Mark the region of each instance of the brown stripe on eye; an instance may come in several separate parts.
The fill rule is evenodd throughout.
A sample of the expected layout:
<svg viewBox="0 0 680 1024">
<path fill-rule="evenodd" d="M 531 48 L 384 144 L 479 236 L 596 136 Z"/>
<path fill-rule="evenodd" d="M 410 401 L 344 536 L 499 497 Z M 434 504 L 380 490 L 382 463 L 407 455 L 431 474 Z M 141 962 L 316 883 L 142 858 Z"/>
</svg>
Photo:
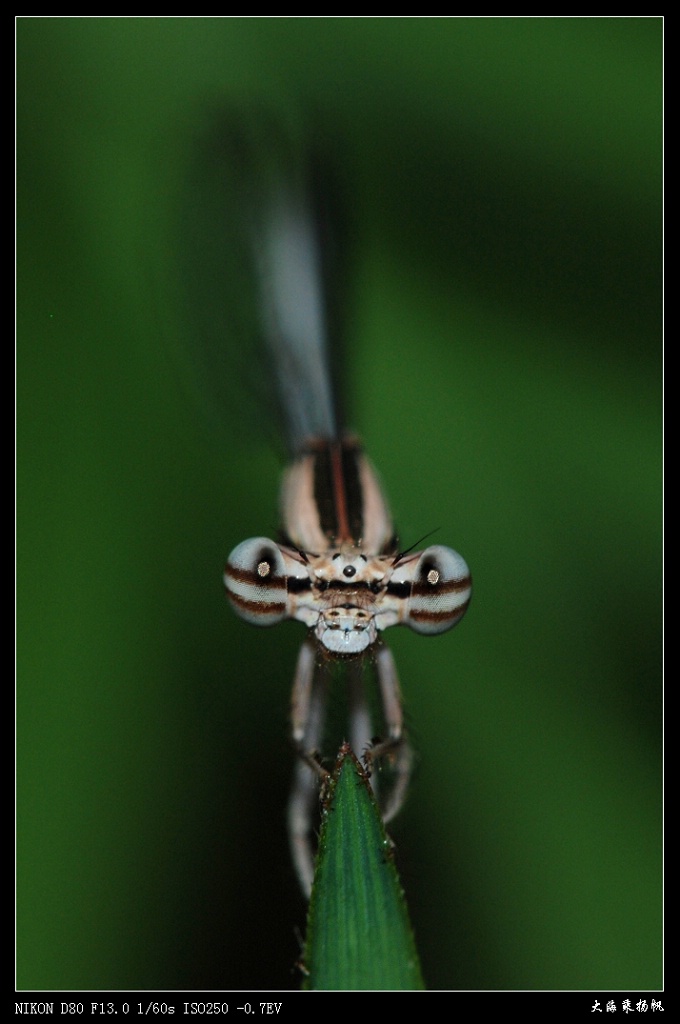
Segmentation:
<svg viewBox="0 0 680 1024">
<path fill-rule="evenodd" d="M 420 622 L 426 622 L 433 623 L 449 621 L 453 623 L 464 615 L 470 603 L 469 599 L 452 609 L 440 611 L 432 611 L 411 607 L 409 614 L 411 619 Z"/>
<path fill-rule="evenodd" d="M 260 600 L 251 601 L 244 598 L 238 594 L 232 591 L 228 591 L 228 596 L 233 605 L 242 610 L 263 617 L 267 615 L 275 614 L 280 615 L 286 608 L 286 601 L 275 601 L 267 602 Z"/>
<path fill-rule="evenodd" d="M 412 592 L 414 596 L 430 596 L 435 592 L 439 595 L 462 592 L 466 591 L 471 585 L 471 580 L 469 576 L 463 579 L 460 579 L 430 583 L 426 580 L 419 579 L 413 582 L 413 590 Z"/>
<path fill-rule="evenodd" d="M 243 584 L 254 585 L 262 589 L 272 589 L 276 587 L 286 588 L 287 580 L 286 576 L 277 576 L 272 574 L 260 575 L 257 570 L 243 569 L 227 563 L 225 571 L 229 578 Z"/>
</svg>

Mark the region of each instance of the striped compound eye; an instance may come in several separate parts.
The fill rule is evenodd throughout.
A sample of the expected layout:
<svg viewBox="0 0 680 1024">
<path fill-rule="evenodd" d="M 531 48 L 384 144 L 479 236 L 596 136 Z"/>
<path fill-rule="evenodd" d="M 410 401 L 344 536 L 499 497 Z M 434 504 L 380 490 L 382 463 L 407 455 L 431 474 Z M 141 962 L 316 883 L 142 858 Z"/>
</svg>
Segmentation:
<svg viewBox="0 0 680 1024">
<path fill-rule="evenodd" d="M 236 613 L 250 624 L 265 626 L 277 624 L 288 617 L 286 568 L 284 558 L 277 545 L 265 538 L 253 538 L 240 543 L 228 556 L 224 576 L 224 581 L 228 596 Z"/>
<path fill-rule="evenodd" d="M 397 567 L 391 578 L 391 584 L 410 584 L 410 595 L 407 600 L 407 611 L 402 621 L 415 631 L 424 634 L 436 634 L 448 630 L 460 621 L 468 607 L 471 594 L 471 578 L 466 562 L 457 552 L 442 546 L 431 546 L 421 552 L 417 558 Z"/>
</svg>

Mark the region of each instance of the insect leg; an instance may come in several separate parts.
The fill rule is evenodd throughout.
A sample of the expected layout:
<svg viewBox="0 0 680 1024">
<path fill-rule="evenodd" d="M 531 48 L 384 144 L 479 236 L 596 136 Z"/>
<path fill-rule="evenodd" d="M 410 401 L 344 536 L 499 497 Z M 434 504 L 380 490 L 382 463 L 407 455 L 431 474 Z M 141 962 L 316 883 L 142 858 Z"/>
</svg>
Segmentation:
<svg viewBox="0 0 680 1024">
<path fill-rule="evenodd" d="M 387 646 L 379 644 L 376 649 L 375 658 L 376 668 L 387 732 L 387 738 L 369 749 L 366 758 L 367 765 L 385 756 L 389 756 L 394 782 L 381 805 L 383 820 L 387 823 L 397 814 L 404 802 L 410 780 L 413 760 L 412 750 L 404 731 L 402 699 L 396 667 L 392 653 Z"/>
<path fill-rule="evenodd" d="M 295 765 L 293 782 L 288 807 L 288 829 L 292 860 L 304 895 L 309 898 L 313 881 L 315 852 L 312 840 L 314 812 L 318 797 L 319 781 L 329 775 L 316 758 L 321 741 L 325 716 L 327 689 L 327 673 L 324 664 L 317 665 L 315 642 L 308 639 L 302 645 L 297 663 L 292 693 L 291 706 L 292 735 L 299 757 Z"/>
</svg>

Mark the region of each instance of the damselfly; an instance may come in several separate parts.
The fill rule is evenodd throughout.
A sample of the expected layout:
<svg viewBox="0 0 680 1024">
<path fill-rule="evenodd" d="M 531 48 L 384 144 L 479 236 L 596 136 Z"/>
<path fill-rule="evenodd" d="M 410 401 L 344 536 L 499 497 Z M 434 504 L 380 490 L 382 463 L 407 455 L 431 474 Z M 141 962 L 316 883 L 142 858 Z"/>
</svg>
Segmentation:
<svg viewBox="0 0 680 1024">
<path fill-rule="evenodd" d="M 307 627 L 295 670 L 291 703 L 291 734 L 299 757 L 288 812 L 292 857 L 304 893 L 310 894 L 313 876 L 313 812 L 319 781 L 327 774 L 320 757 L 328 683 L 333 662 L 344 661 L 348 700 L 348 734 L 337 736 L 336 751 L 345 738 L 372 771 L 382 761 L 390 761 L 393 784 L 378 794 L 385 822 L 401 808 L 408 786 L 413 756 L 405 732 L 400 689 L 394 660 L 382 637 L 386 628 L 400 624 L 426 635 L 442 633 L 462 619 L 470 601 L 471 579 L 465 560 L 453 550 L 436 544 L 418 552 L 401 551 L 376 474 L 358 442 L 338 425 L 329 366 L 322 244 L 313 190 L 302 166 L 276 158 L 265 162 L 266 171 L 249 163 L 248 195 L 253 197 L 248 229 L 257 275 L 263 342 L 285 421 L 291 462 L 284 475 L 281 493 L 281 535 L 277 542 L 260 536 L 240 543 L 227 559 L 224 580 L 233 609 L 247 622 L 265 627 L 292 618 Z M 386 734 L 375 736 L 363 681 L 363 667 L 368 659 L 374 665 Z"/>
</svg>

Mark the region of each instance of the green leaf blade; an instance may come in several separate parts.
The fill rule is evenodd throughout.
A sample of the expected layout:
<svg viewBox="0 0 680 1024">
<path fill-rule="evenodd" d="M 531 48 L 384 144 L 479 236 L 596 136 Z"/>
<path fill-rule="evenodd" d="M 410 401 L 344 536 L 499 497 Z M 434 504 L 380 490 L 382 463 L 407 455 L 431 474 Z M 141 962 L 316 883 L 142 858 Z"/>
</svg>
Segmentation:
<svg viewBox="0 0 680 1024">
<path fill-rule="evenodd" d="M 321 830 L 314 885 L 310 904 L 305 959 L 306 976 L 303 988 L 319 990 L 411 990 L 425 988 L 406 904 L 392 855 L 392 845 L 387 835 L 365 771 L 347 744 L 343 745 L 329 784 Z"/>
</svg>

